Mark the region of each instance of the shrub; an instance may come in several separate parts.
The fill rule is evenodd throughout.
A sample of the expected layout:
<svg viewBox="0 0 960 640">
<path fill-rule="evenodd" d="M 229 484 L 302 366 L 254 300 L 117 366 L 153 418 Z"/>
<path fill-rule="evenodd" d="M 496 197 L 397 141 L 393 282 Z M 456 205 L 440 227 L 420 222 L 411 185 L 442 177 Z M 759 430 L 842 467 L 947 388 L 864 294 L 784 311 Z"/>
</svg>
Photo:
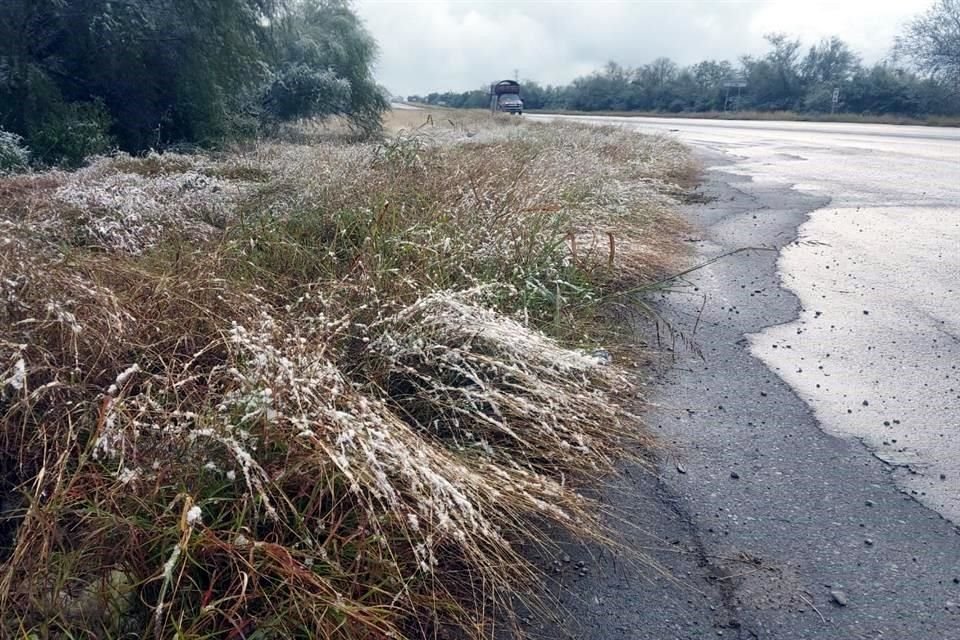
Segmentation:
<svg viewBox="0 0 960 640">
<path fill-rule="evenodd" d="M 298 64 L 285 69 L 274 81 L 267 90 L 264 100 L 266 111 L 270 116 L 279 120 L 285 120 L 330 115 L 347 111 L 350 100 L 350 85 L 348 81 L 327 70 L 318 71 L 302 64 Z"/>
<path fill-rule="evenodd" d="M 108 151 L 112 144 L 109 129 L 111 125 L 111 118 L 101 101 L 83 103 L 68 103 L 50 112 L 48 116 L 31 134 L 30 139 L 38 160 L 47 164 L 64 166 L 74 168 L 81 166 L 88 157 Z"/>
<path fill-rule="evenodd" d="M 30 152 L 22 143 L 23 141 L 21 137 L 15 134 L 0 129 L 0 175 L 21 171 L 27 168 L 30 157 Z"/>
</svg>

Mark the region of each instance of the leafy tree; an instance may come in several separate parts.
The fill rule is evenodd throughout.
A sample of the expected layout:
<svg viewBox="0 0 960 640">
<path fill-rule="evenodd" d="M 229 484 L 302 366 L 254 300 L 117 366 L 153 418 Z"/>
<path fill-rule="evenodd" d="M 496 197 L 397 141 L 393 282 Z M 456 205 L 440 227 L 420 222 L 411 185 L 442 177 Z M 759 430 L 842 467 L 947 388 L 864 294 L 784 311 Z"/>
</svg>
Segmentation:
<svg viewBox="0 0 960 640">
<path fill-rule="evenodd" d="M 373 80 L 372 67 L 377 52 L 376 43 L 350 8 L 348 0 L 300 0 L 284 17 L 279 28 L 279 71 L 267 96 L 266 106 L 269 113 L 280 118 L 309 117 L 339 114 L 347 115 L 356 126 L 366 132 L 379 128 L 381 115 L 388 107 L 386 92 Z M 276 102 L 276 95 L 286 95 L 288 100 Z M 283 106 L 282 112 L 276 109 Z"/>
<path fill-rule="evenodd" d="M 73 152 L 59 143 L 78 148 L 76 137 L 81 132 L 94 132 L 91 144 L 82 145 L 95 152 L 104 150 L 108 139 L 104 128 L 109 126 L 91 100 L 88 80 L 76 74 L 77 59 L 92 43 L 92 38 L 80 31 L 78 24 L 82 8 L 53 0 L 10 0 L 0 4 L 0 126 L 26 139 L 33 150 L 33 157 L 41 162 L 73 156 Z M 95 139 L 102 144 L 92 144 Z"/>
<path fill-rule="evenodd" d="M 738 65 L 725 61 L 705 61 L 683 68 L 667 58 L 659 58 L 633 69 L 611 61 L 598 71 L 575 79 L 566 87 L 544 87 L 530 80 L 524 81 L 522 90 L 527 109 L 562 108 L 587 111 L 616 110 L 679 112 L 697 112 L 725 109 L 729 81 L 742 79 L 746 84 L 739 107 L 760 110 L 795 110 L 803 112 L 825 112 L 834 109 L 833 91 L 840 88 L 840 101 L 836 106 L 843 111 L 868 114 L 927 115 L 960 115 L 960 102 L 954 88 L 936 77 L 921 78 L 913 72 L 886 65 L 863 69 L 858 55 L 841 39 L 834 37 L 815 43 L 803 56 L 800 42 L 780 33 L 766 36 L 771 48 L 763 57 L 743 57 Z M 453 106 L 469 106 L 464 94 L 436 93 L 426 97 L 425 101 Z"/>
<path fill-rule="evenodd" d="M 5 0 L 0 7 L 0 60 L 6 73 L 0 74 L 0 102 L 5 124 L 28 139 L 40 158 L 57 161 L 60 148 L 45 150 L 32 143 L 34 138 L 58 139 L 55 129 L 76 130 L 68 121 L 80 119 L 90 131 L 106 122 L 103 111 L 110 115 L 110 129 L 122 147 L 134 150 L 175 140 L 205 141 L 224 134 L 223 123 L 241 89 L 262 77 L 261 47 L 268 32 L 264 20 L 280 6 L 271 0 L 129 0 L 123 3 L 112 0 Z M 103 134 L 95 131 L 91 143 Z"/>
<path fill-rule="evenodd" d="M 459 93 L 454 92 L 436 93 L 431 93 L 426 96 L 410 96 L 407 101 L 425 103 L 434 105 L 445 106 L 456 108 L 487 108 L 489 105 L 489 91 L 486 87 L 481 89 Z"/>
<path fill-rule="evenodd" d="M 633 78 L 631 84 L 635 91 L 628 101 L 627 108 L 656 109 L 667 110 L 674 101 L 671 87 L 679 75 L 679 68 L 670 58 L 660 57 L 651 62 L 636 69 L 633 73 Z"/>
<path fill-rule="evenodd" d="M 588 76 L 575 79 L 569 88 L 567 94 L 567 104 L 569 108 L 577 110 L 621 110 L 635 108 L 634 89 L 630 86 L 630 82 L 633 77 L 633 72 L 612 61 L 607 63 L 602 72 L 597 72 Z"/>
<path fill-rule="evenodd" d="M 922 112 L 922 102 L 918 88 L 919 80 L 914 76 L 904 71 L 885 65 L 879 64 L 869 69 L 861 69 L 854 76 L 847 91 L 846 104 L 851 111 L 867 114 L 893 114 L 912 115 Z"/>
<path fill-rule="evenodd" d="M 560 88 L 551 86 L 543 86 L 536 82 L 529 80 L 524 80 L 521 85 L 522 97 L 525 109 L 543 109 L 558 108 L 562 107 L 562 98 L 560 94 Z"/>
<path fill-rule="evenodd" d="M 688 68 L 694 86 L 692 102 L 692 110 L 697 111 L 723 110 L 725 101 L 725 84 L 733 79 L 736 74 L 734 69 L 730 62 L 726 61 L 719 62 L 711 60 L 698 63 Z"/>
<path fill-rule="evenodd" d="M 850 80 L 860 67 L 859 58 L 846 43 L 836 37 L 821 41 L 810 48 L 800 67 L 801 78 L 804 89 L 804 93 L 801 105 L 802 110 L 812 112 L 822 112 L 831 111 L 836 107 L 843 109 L 850 108 L 845 99 Z M 832 103 L 835 89 L 840 89 L 841 101 L 836 104 Z"/>
<path fill-rule="evenodd" d="M 745 56 L 742 61 L 748 85 L 748 91 L 752 105 L 757 108 L 767 110 L 788 110 L 797 108 L 802 95 L 802 84 L 799 69 L 798 59 L 801 43 L 797 40 L 791 40 L 784 34 L 777 33 L 764 36 L 773 49 L 763 58 L 758 60 Z"/>
<path fill-rule="evenodd" d="M 955 92 L 960 93 L 960 0 L 938 0 L 927 12 L 917 17 L 909 23 L 904 32 L 897 40 L 895 47 L 896 52 L 909 58 L 919 71 L 952 86 Z"/>
<path fill-rule="evenodd" d="M 806 84 L 826 83 L 841 83 L 849 80 L 860 64 L 859 56 L 855 54 L 845 42 L 834 36 L 811 47 L 801 66 L 801 75 Z"/>
<path fill-rule="evenodd" d="M 347 114 L 360 128 L 374 129 L 388 103 L 370 74 L 376 46 L 345 0 L 3 0 L 0 4 L 0 127 L 24 137 L 38 162 L 78 164 L 85 154 L 101 152 L 115 143 L 129 152 L 181 143 L 210 144 L 257 129 L 262 121 L 337 113 Z"/>
<path fill-rule="evenodd" d="M 327 69 L 317 69 L 302 63 L 294 63 L 286 66 L 279 72 L 266 90 L 262 101 L 267 113 L 279 120 L 289 120 L 341 113 L 348 113 L 352 96 L 350 83 Z"/>
<path fill-rule="evenodd" d="M 461 93 L 460 106 L 464 108 L 488 108 L 490 101 L 489 90 L 485 88 Z M 525 91 L 524 100 L 527 99 Z"/>
<path fill-rule="evenodd" d="M 665 57 L 660 57 L 644 67 L 642 73 L 649 77 L 651 84 L 659 89 L 667 86 L 678 77 L 679 68 L 673 61 Z"/>
</svg>

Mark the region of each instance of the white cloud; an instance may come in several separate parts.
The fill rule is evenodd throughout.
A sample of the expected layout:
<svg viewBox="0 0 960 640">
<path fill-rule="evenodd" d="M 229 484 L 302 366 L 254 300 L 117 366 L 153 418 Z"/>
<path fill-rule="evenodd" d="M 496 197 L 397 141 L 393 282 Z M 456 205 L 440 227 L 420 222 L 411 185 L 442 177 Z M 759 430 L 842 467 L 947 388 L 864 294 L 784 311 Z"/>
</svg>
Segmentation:
<svg viewBox="0 0 960 640">
<path fill-rule="evenodd" d="M 515 68 L 521 76 L 545 83 L 563 84 L 612 60 L 633 67 L 665 55 L 684 65 L 707 59 L 736 59 L 743 54 L 759 54 L 766 50 L 763 34 L 782 31 L 800 38 L 808 45 L 834 34 L 848 42 L 869 63 L 885 56 L 905 21 L 928 8 L 932 0 L 715 0 L 605 0 L 601 1 L 567 0 L 460 1 L 452 0 L 356 0 L 356 8 L 382 49 L 376 73 L 380 82 L 396 93 L 424 93 L 435 90 L 466 90 L 480 87 L 491 81 L 513 77 Z"/>
</svg>

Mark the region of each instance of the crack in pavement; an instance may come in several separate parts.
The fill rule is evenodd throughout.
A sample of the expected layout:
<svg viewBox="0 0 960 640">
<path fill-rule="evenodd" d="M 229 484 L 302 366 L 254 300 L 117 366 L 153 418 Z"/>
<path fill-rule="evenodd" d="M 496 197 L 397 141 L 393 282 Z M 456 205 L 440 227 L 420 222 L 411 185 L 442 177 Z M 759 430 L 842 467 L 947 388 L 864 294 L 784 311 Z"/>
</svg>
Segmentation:
<svg viewBox="0 0 960 640">
<path fill-rule="evenodd" d="M 646 553 L 675 579 L 666 579 L 650 566 L 618 562 L 615 554 L 574 545 L 562 547 L 570 561 L 559 565 L 563 589 L 557 595 L 566 618 L 558 625 L 531 620 L 526 628 L 531 638 L 588 638 L 592 640 L 690 640 L 709 637 L 760 640 L 863 638 L 960 640 L 960 540 L 951 524 L 902 492 L 893 479 L 893 468 L 852 438 L 839 438 L 824 432 L 810 409 L 789 386 L 750 353 L 749 335 L 769 326 L 791 321 L 801 309 L 798 299 L 780 286 L 775 252 L 759 252 L 727 258 L 687 277 L 687 289 L 661 293 L 657 311 L 690 327 L 697 321 L 696 351 L 684 351 L 682 339 L 664 345 L 663 362 L 653 384 L 655 404 L 645 418 L 665 447 L 653 472 L 628 468 L 601 491 L 602 503 L 624 520 L 609 522 L 625 544 Z M 746 245 L 785 246 L 796 239 L 798 226 L 828 199 L 808 196 L 781 185 L 755 184 L 748 177 L 711 170 L 703 187 L 711 201 L 687 208 L 688 216 L 701 228 L 700 260 Z M 570 570 L 584 561 L 590 572 Z M 711 164 L 726 162 L 722 157 L 709 156 Z M 648 326 L 650 344 L 657 339 Z"/>
</svg>

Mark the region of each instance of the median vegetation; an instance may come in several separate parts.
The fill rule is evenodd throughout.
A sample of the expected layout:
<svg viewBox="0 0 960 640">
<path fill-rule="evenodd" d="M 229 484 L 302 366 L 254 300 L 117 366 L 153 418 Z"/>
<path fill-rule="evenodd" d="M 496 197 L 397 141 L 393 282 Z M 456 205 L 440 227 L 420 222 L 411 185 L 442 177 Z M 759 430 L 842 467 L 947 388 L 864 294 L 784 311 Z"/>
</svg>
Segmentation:
<svg viewBox="0 0 960 640">
<path fill-rule="evenodd" d="M 546 125 L 477 113 L 451 119 L 409 111 L 383 140 L 360 142 L 336 127 L 304 124 L 284 131 L 285 138 L 216 153 L 101 156 L 79 171 L 36 172 L 0 179 L 0 636 L 36 638 L 347 638 L 488 636 L 518 598 L 535 597 L 538 580 L 523 551 L 526 545 L 547 546 L 558 529 L 588 541 L 606 539 L 596 506 L 577 489 L 612 470 L 617 459 L 650 444 L 633 413 L 637 391 L 605 328 L 619 310 L 613 294 L 654 281 L 682 257 L 681 224 L 670 212 L 695 171 L 687 152 L 674 141 L 570 124 Z"/>
</svg>

